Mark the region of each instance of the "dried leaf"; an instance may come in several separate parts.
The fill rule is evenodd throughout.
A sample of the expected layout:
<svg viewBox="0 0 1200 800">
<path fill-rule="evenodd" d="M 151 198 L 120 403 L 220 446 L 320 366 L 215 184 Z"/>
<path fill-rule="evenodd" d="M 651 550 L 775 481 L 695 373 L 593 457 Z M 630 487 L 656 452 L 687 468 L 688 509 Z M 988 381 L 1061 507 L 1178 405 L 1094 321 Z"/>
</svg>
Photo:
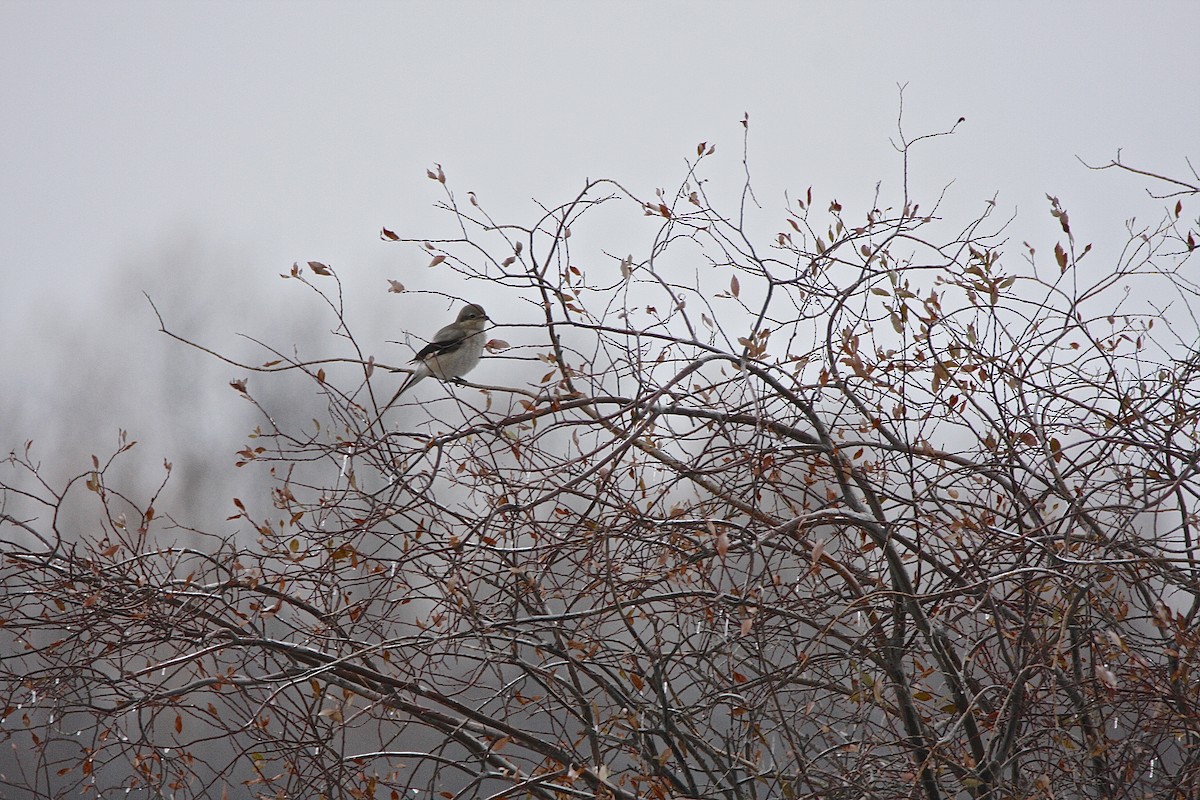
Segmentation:
<svg viewBox="0 0 1200 800">
<path fill-rule="evenodd" d="M 326 265 L 320 262 L 310 261 L 306 263 L 315 274 L 323 276 L 328 276 L 333 274 L 331 269 Z"/>
<path fill-rule="evenodd" d="M 401 293 L 405 291 L 404 285 L 399 282 L 395 280 L 388 279 L 389 288 L 388 291 L 390 293 Z"/>
<path fill-rule="evenodd" d="M 434 267 L 442 263 L 446 260 L 446 256 L 440 254 L 433 257 L 433 258 L 428 266 L 430 267 Z"/>
<path fill-rule="evenodd" d="M 730 288 L 731 293 L 734 298 L 738 297 L 740 292 L 740 284 L 736 275 L 731 277 Z"/>
<path fill-rule="evenodd" d="M 715 548 L 717 553 L 720 558 L 724 559 L 728 553 L 730 547 L 730 543 L 726 526 L 722 526 L 717 533 L 715 541 Z"/>
<path fill-rule="evenodd" d="M 1067 255 L 1060 242 L 1055 244 L 1055 257 L 1061 272 L 1065 272 L 1067 265 Z"/>
<path fill-rule="evenodd" d="M 392 241 L 396 241 L 400 239 L 397 234 L 390 230 L 386 228 L 381 228 L 381 239 Z"/>
<path fill-rule="evenodd" d="M 620 266 L 620 272 L 623 279 L 628 279 L 632 273 L 632 256 L 631 254 L 622 259 Z"/>
</svg>

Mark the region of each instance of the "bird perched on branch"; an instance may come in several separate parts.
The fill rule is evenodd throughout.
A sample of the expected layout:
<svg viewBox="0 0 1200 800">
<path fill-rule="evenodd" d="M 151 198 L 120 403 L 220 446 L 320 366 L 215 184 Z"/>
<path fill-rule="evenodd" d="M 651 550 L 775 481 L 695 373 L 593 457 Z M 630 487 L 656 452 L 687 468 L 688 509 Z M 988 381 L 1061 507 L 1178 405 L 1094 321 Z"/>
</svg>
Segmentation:
<svg viewBox="0 0 1200 800">
<path fill-rule="evenodd" d="M 387 405 L 391 406 L 400 396 L 426 377 L 432 376 L 444 381 L 457 380 L 472 370 L 480 361 L 485 343 L 484 332 L 490 320 L 482 307 L 476 304 L 468 304 L 459 312 L 456 321 L 439 329 L 428 344 L 416 353 L 412 361 L 417 366 Z"/>
</svg>

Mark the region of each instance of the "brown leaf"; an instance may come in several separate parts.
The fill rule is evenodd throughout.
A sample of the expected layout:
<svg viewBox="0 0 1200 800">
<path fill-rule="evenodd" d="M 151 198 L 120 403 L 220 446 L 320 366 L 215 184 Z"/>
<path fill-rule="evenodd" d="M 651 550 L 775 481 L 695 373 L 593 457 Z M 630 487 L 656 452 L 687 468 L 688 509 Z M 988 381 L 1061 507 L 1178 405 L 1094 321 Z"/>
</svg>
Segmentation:
<svg viewBox="0 0 1200 800">
<path fill-rule="evenodd" d="M 386 228 L 381 228 L 381 239 L 392 241 L 396 241 L 400 239 L 397 234 L 390 230 Z"/>
<path fill-rule="evenodd" d="M 731 277 L 730 288 L 731 293 L 735 298 L 739 296 L 740 290 L 740 284 L 736 275 Z"/>
<path fill-rule="evenodd" d="M 405 286 L 396 280 L 388 279 L 389 288 L 388 293 L 401 293 L 405 291 Z"/>
<path fill-rule="evenodd" d="M 1055 250 L 1055 257 L 1061 272 L 1065 272 L 1067 265 L 1067 255 L 1061 243 L 1056 243 Z"/>
<path fill-rule="evenodd" d="M 323 276 L 328 276 L 333 274 L 331 269 L 326 265 L 320 262 L 310 261 L 306 263 L 315 274 Z"/>
<path fill-rule="evenodd" d="M 485 345 L 486 349 L 490 352 L 498 352 L 507 349 L 512 346 L 507 341 L 498 339 L 492 339 L 487 341 Z"/>
<path fill-rule="evenodd" d="M 446 260 L 446 256 L 440 254 L 433 257 L 433 258 L 428 266 L 430 267 L 434 267 L 442 263 Z"/>
</svg>

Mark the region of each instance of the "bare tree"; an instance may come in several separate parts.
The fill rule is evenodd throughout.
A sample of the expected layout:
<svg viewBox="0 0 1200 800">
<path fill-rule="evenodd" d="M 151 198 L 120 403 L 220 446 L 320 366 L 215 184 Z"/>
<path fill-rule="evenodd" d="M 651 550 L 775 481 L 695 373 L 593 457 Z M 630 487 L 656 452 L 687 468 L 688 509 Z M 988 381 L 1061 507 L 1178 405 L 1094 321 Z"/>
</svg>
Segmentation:
<svg viewBox="0 0 1200 800">
<path fill-rule="evenodd" d="M 731 212 L 709 194 L 702 174 L 714 149 L 703 143 L 679 188 L 647 199 L 603 179 L 526 225 L 501 223 L 446 188 L 443 204 L 458 232 L 433 242 L 382 231 L 383 239 L 416 246 L 510 329 L 488 347 L 510 378 L 497 384 L 425 385 L 387 409 L 396 379 L 355 335 L 334 270 L 316 262 L 285 275 L 326 299 L 335 327 L 328 356 L 305 357 L 278 346 L 233 387 L 258 407 L 262 421 L 239 454 L 243 469 L 270 472 L 271 496 L 233 499 L 233 532 L 192 532 L 155 507 L 157 498 L 108 485 L 109 459 L 61 487 L 40 482 L 34 454 L 12 453 L 2 485 L 4 738 L 17 749 L 3 773 L 8 788 L 47 797 L 76 792 L 157 797 L 1058 798 L 1192 797 L 1199 788 L 1197 475 L 1200 366 L 1190 264 L 1197 224 L 1181 215 L 1200 182 L 1177 181 L 1161 222 L 1130 226 L 1124 251 L 1104 254 L 1076 243 L 1065 204 L 1048 198 L 1062 235 L 1052 246 L 1016 245 L 992 201 L 966 216 L 908 195 L 908 155 L 927 138 L 897 140 L 906 179 L 897 196 L 857 209 L 805 195 L 764 212 L 746 183 Z M 289 380 L 320 407 L 286 414 L 255 398 L 256 383 Z M 652 240 L 627 256 L 588 231 L 634 229 L 654 219 Z M 489 297 L 520 297 L 501 309 Z"/>
</svg>

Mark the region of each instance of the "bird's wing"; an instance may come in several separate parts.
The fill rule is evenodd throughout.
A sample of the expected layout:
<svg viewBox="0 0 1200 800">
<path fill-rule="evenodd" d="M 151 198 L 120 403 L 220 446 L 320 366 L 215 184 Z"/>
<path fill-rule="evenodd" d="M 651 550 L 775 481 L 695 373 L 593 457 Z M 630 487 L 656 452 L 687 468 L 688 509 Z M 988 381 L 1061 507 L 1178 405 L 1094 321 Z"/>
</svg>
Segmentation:
<svg viewBox="0 0 1200 800">
<path fill-rule="evenodd" d="M 432 356 L 439 355 L 450 351 L 459 346 L 465 337 L 458 337 L 452 340 L 438 342 L 436 339 L 432 341 L 417 352 L 412 360 L 414 362 L 422 362 Z"/>
<path fill-rule="evenodd" d="M 451 326 L 446 326 L 438 331 L 430 342 L 414 355 L 413 362 L 419 362 L 424 361 L 431 356 L 438 355 L 451 351 L 459 346 L 464 341 L 476 332 L 464 332 Z"/>
</svg>

